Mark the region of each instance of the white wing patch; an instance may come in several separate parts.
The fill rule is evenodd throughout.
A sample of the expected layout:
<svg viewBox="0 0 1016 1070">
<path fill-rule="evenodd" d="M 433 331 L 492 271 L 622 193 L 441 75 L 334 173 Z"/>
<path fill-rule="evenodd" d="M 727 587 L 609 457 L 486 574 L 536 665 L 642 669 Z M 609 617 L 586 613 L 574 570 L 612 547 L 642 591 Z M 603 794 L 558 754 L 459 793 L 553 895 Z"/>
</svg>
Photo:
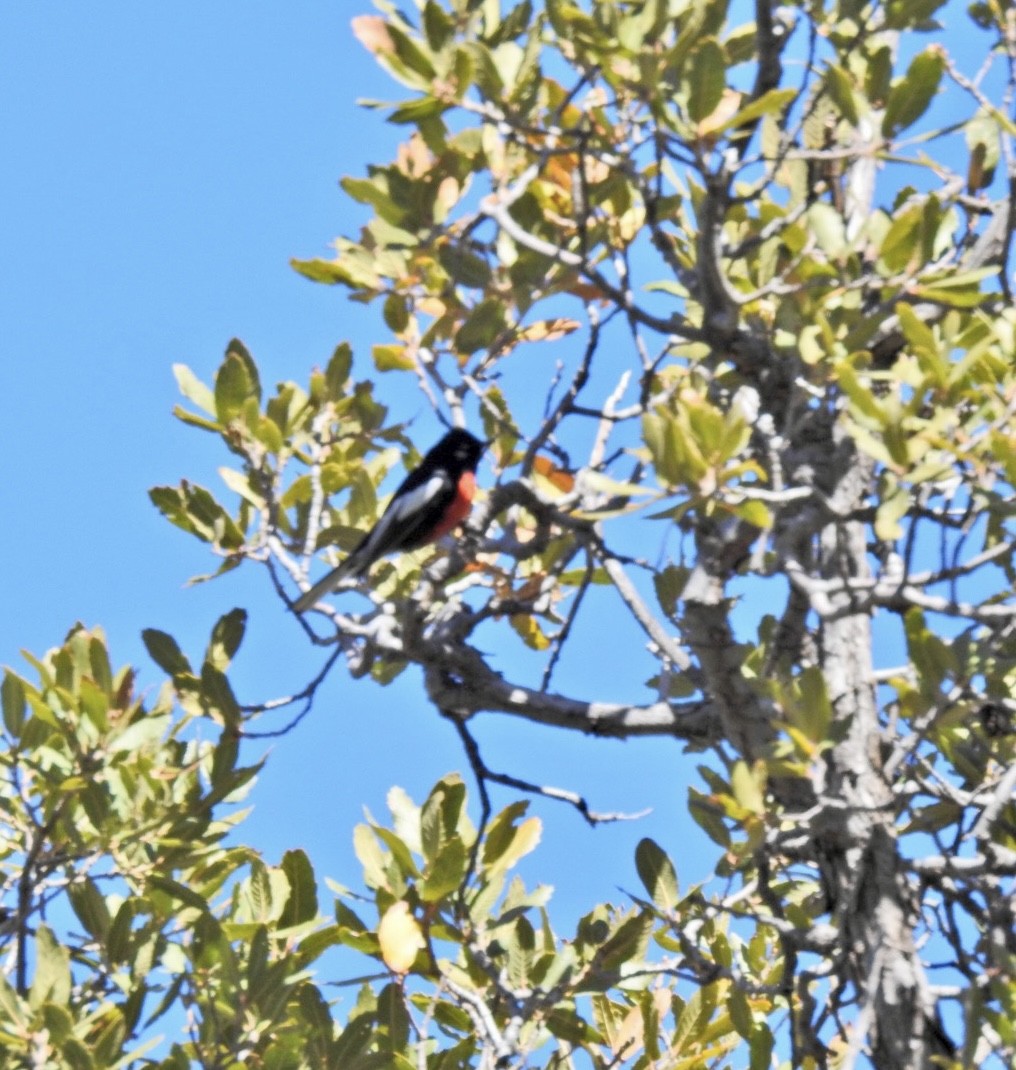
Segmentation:
<svg viewBox="0 0 1016 1070">
<path fill-rule="evenodd" d="M 387 513 L 393 520 L 399 520 L 415 512 L 437 496 L 447 487 L 448 481 L 446 476 L 442 474 L 436 474 L 423 484 L 393 503 Z"/>
<path fill-rule="evenodd" d="M 408 518 L 418 514 L 429 502 L 449 488 L 447 475 L 435 474 L 427 482 L 407 493 L 400 496 L 391 503 L 374 529 L 367 543 L 362 548 L 362 554 L 366 557 L 385 554 L 405 543 L 404 521 Z"/>
</svg>

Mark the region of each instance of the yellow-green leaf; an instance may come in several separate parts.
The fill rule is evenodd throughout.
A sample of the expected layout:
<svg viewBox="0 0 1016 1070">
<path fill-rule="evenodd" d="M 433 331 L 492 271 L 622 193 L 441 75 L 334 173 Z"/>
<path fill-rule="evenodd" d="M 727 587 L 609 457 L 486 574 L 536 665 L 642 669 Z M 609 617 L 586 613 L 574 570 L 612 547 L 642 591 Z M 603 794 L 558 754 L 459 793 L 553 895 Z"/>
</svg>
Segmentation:
<svg viewBox="0 0 1016 1070">
<path fill-rule="evenodd" d="M 882 132 L 891 138 L 921 117 L 927 109 L 938 89 L 945 66 L 945 59 L 940 45 L 933 45 L 913 58 L 905 76 L 893 85 L 890 91 L 882 121 Z"/>
<path fill-rule="evenodd" d="M 511 626 L 522 639 L 526 645 L 532 649 L 540 651 L 547 649 L 550 644 L 550 639 L 543 633 L 534 615 L 521 614 L 513 614 L 510 618 Z"/>
<path fill-rule="evenodd" d="M 216 412 L 215 399 L 212 390 L 198 379 L 188 366 L 178 363 L 172 366 L 173 372 L 180 390 L 182 394 L 205 412 L 213 416 Z"/>
<path fill-rule="evenodd" d="M 724 51 L 716 39 L 710 37 L 702 40 L 692 56 L 688 81 L 689 88 L 688 105 L 688 112 L 692 121 L 697 123 L 711 114 L 719 103 L 726 85 L 726 61 Z"/>
<path fill-rule="evenodd" d="M 663 910 L 672 910 L 679 900 L 679 888 L 677 875 L 673 863 L 664 851 L 651 838 L 643 838 L 637 846 L 635 856 L 636 867 L 641 880 L 656 906 Z"/>
<path fill-rule="evenodd" d="M 752 766 L 739 759 L 734 765 L 731 775 L 731 788 L 735 799 L 740 806 L 752 813 L 761 814 L 765 812 L 765 771 L 760 762 Z"/>
<path fill-rule="evenodd" d="M 408 354 L 405 346 L 394 344 L 380 344 L 372 346 L 372 355 L 375 366 L 379 372 L 384 372 L 394 370 L 413 370 L 416 365 L 414 358 Z"/>
</svg>

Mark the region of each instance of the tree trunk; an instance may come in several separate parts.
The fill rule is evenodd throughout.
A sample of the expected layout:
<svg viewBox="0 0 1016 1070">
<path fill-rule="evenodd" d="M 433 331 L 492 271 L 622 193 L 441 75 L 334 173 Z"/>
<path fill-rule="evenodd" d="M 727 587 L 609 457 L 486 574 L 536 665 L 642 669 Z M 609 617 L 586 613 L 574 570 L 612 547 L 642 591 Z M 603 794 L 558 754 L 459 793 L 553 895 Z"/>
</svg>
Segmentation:
<svg viewBox="0 0 1016 1070">
<path fill-rule="evenodd" d="M 818 850 L 827 852 L 822 862 L 831 895 L 834 920 L 840 932 L 860 1010 L 852 1033 L 850 1066 L 865 1045 L 869 1047 L 873 1064 L 881 1070 L 931 1070 L 930 1055 L 943 1052 L 924 973 L 914 942 L 908 893 L 897 847 L 893 793 L 883 774 L 877 698 L 873 684 L 872 625 L 870 611 L 848 593 L 832 597 L 830 611 L 820 630 L 820 658 L 840 740 L 831 753 L 825 790 L 821 793 L 823 837 Z M 823 579 L 870 579 L 864 524 L 857 520 L 830 524 L 820 534 L 818 572 Z M 832 495 L 832 506 L 841 515 L 864 504 L 873 464 L 856 453 Z"/>
</svg>

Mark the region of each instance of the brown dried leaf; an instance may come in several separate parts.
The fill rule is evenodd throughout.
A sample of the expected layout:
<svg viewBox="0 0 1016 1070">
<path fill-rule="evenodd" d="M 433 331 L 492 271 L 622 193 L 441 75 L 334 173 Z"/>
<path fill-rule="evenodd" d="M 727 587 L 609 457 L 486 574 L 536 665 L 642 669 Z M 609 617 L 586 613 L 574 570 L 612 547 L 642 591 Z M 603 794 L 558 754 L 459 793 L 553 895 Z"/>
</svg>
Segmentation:
<svg viewBox="0 0 1016 1070">
<path fill-rule="evenodd" d="M 395 45 L 389 33 L 384 18 L 376 15 L 363 15 L 352 18 L 351 24 L 354 35 L 372 54 L 389 54 L 395 52 Z"/>
</svg>

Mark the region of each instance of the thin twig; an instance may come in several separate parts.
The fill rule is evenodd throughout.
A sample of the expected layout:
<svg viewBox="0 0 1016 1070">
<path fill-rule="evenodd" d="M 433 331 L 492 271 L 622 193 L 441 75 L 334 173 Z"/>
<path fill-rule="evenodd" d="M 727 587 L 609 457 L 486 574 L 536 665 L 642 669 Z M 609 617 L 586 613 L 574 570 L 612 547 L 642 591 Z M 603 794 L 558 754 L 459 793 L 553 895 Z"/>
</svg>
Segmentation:
<svg viewBox="0 0 1016 1070">
<path fill-rule="evenodd" d="M 551 653 L 543 673 L 541 681 L 541 691 L 549 688 L 554 671 L 563 651 L 563 647 L 569 636 L 576 620 L 585 596 L 591 584 L 595 569 L 595 563 L 591 560 L 587 560 L 586 570 L 580 583 L 565 621 L 553 640 Z"/>
<path fill-rule="evenodd" d="M 240 706 L 242 712 L 255 714 L 264 713 L 303 701 L 304 705 L 303 709 L 285 725 L 279 729 L 267 731 L 249 731 L 241 728 L 241 736 L 250 739 L 264 739 L 281 737 L 293 730 L 307 715 L 311 710 L 317 689 L 326 678 L 337 660 L 344 652 L 343 646 L 337 644 L 331 652 L 320 671 L 302 691 L 290 696 L 274 699 L 261 704 Z"/>
<path fill-rule="evenodd" d="M 485 764 L 476 741 L 469 731 L 464 719 L 449 711 L 441 710 L 442 715 L 453 722 L 464 744 L 471 767 L 477 782 L 480 795 L 483 819 L 481 829 L 485 827 L 490 815 L 490 800 L 486 785 L 492 782 L 530 794 L 567 803 L 575 808 L 591 826 L 614 822 L 640 819 L 650 813 L 650 809 L 632 813 L 615 812 L 611 813 L 602 813 L 591 810 L 587 801 L 580 795 L 570 790 L 535 784 L 507 774 L 494 772 Z"/>
</svg>

